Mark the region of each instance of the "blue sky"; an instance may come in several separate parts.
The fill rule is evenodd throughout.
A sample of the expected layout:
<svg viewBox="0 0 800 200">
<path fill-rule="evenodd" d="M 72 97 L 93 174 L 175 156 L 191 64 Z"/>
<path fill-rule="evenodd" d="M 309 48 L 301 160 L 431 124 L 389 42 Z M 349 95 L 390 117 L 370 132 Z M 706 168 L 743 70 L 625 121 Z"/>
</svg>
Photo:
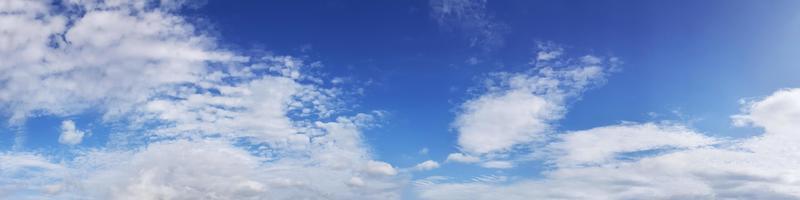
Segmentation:
<svg viewBox="0 0 800 200">
<path fill-rule="evenodd" d="M 797 156 L 790 147 L 800 142 L 795 123 L 800 112 L 799 52 L 800 2 L 779 1 L 768 4 L 757 1 L 502 1 L 474 0 L 354 1 L 218 1 L 196 2 L 139 0 L 135 1 L 60 2 L 0 1 L 0 70 L 0 159 L 0 198 L 108 199 L 263 198 L 360 199 L 488 199 L 585 198 L 624 199 L 799 198 L 798 172 L 790 168 L 773 168 L 758 164 L 791 166 Z M 209 168 L 191 166 L 205 162 Z"/>
</svg>

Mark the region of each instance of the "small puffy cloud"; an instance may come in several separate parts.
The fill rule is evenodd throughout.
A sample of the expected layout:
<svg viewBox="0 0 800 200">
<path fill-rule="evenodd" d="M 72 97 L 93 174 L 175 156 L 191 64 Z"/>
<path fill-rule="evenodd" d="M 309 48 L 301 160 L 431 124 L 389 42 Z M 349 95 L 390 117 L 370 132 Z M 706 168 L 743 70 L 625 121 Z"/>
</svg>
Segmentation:
<svg viewBox="0 0 800 200">
<path fill-rule="evenodd" d="M 366 162 L 366 172 L 373 175 L 388 176 L 393 176 L 397 174 L 398 173 L 396 169 L 394 167 L 387 163 L 379 161 L 371 161 L 373 160 Z"/>
<path fill-rule="evenodd" d="M 75 145 L 81 143 L 85 134 L 85 132 L 77 129 L 75 124 L 74 121 L 70 120 L 66 120 L 61 122 L 61 133 L 58 139 L 58 142 L 62 144 Z"/>
<path fill-rule="evenodd" d="M 435 161 L 431 160 L 428 160 L 418 164 L 413 168 L 416 170 L 421 171 L 425 171 L 435 169 L 440 167 L 439 163 Z"/>
<path fill-rule="evenodd" d="M 461 153 L 452 153 L 448 155 L 446 161 L 449 162 L 471 163 L 476 163 L 480 161 L 480 158 L 475 156 L 468 155 Z"/>
</svg>

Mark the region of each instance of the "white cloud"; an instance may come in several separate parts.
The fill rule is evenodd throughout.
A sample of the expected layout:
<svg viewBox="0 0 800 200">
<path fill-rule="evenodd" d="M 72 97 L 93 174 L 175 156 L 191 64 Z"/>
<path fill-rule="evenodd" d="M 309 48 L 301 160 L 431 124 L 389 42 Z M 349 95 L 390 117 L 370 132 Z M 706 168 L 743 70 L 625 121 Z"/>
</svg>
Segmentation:
<svg viewBox="0 0 800 200">
<path fill-rule="evenodd" d="M 86 133 L 82 131 L 77 129 L 75 123 L 71 120 L 66 120 L 61 122 L 61 133 L 59 137 L 58 142 L 63 144 L 74 145 L 81 143 L 85 134 Z"/>
<path fill-rule="evenodd" d="M 461 153 L 453 153 L 449 154 L 446 160 L 447 162 L 451 162 L 470 163 L 476 163 L 480 161 L 480 158 L 475 156 L 472 156 Z"/>
<path fill-rule="evenodd" d="M 58 192 L 57 184 L 50 184 L 53 182 L 60 181 L 59 177 L 64 176 L 67 172 L 66 168 L 61 165 L 56 163 L 52 163 L 42 155 L 29 153 L 9 152 L 7 153 L 0 153 L 0 197 L 22 199 L 26 198 L 24 193 L 38 193 L 49 194 L 54 192 Z"/>
<path fill-rule="evenodd" d="M 545 62 L 557 59 L 558 58 L 564 53 L 564 48 L 552 42 L 539 42 L 537 45 L 539 52 L 538 50 L 535 57 L 535 61 L 538 65 L 538 63 Z"/>
<path fill-rule="evenodd" d="M 18 199 L 270 199 L 398 199 L 404 179 L 391 164 L 372 159 L 362 137 L 361 129 L 371 126 L 383 114 L 379 112 L 346 116 L 339 115 L 339 88 L 322 88 L 322 80 L 303 71 L 320 65 L 289 56 L 245 56 L 217 47 L 216 40 L 175 13 L 184 1 L 139 1 L 68 1 L 55 3 L 32 1 L 17 3 L 0 2 L 0 83 L 0 107 L 9 114 L 12 125 L 18 125 L 30 117 L 40 115 L 65 117 L 90 111 L 103 114 L 104 123 L 123 122 L 122 133 L 115 133 L 105 147 L 78 149 L 58 159 L 22 152 L 11 152 L 0 155 L 0 196 Z M 77 129 L 73 121 L 65 120 L 62 126 L 61 143 L 78 144 L 84 132 Z"/>
<path fill-rule="evenodd" d="M 389 164 L 384 162 L 376 161 L 368 161 L 366 164 L 366 171 L 371 174 L 376 175 L 393 176 L 397 174 L 398 173 L 396 169 Z"/>
<path fill-rule="evenodd" d="M 440 167 L 439 163 L 435 161 L 431 160 L 428 160 L 418 164 L 414 167 L 415 170 L 422 171 L 426 171 L 438 168 Z"/>
<path fill-rule="evenodd" d="M 749 124 L 765 128 L 767 133 L 780 134 L 793 134 L 797 127 L 796 125 L 800 118 L 800 106 L 797 102 L 800 97 L 800 89 L 785 89 L 776 92 L 768 98 L 758 101 L 746 103 L 743 108 L 744 114 L 736 115 L 732 117 L 736 125 L 743 126 Z"/>
<path fill-rule="evenodd" d="M 194 27 L 178 16 L 171 14 L 169 10 L 141 8 L 149 1 L 136 1 L 113 3 L 70 1 L 60 2 L 64 8 L 54 8 L 59 5 L 44 1 L 29 1 L 2 8 L 14 11 L 0 13 L 0 35 L 3 39 L 0 45 L 0 81 L 5 82 L 0 88 L 0 101 L 12 116 L 9 120 L 14 124 L 19 124 L 28 116 L 36 114 L 48 114 L 62 116 L 78 113 L 90 108 L 102 110 L 109 119 L 129 111 L 135 105 L 144 101 L 156 90 L 176 84 L 196 81 L 205 71 L 207 62 L 226 62 L 240 59 L 230 53 L 215 49 L 213 39 L 197 33 Z"/>
<path fill-rule="evenodd" d="M 614 63 L 590 62 L 571 62 L 567 59 L 557 61 L 551 61 L 549 66 L 542 66 L 523 73 L 499 73 L 487 81 L 487 88 L 485 93 L 462 104 L 461 109 L 453 123 L 454 128 L 459 132 L 458 143 L 462 151 L 471 154 L 490 154 L 507 152 L 519 144 L 526 144 L 540 140 L 551 131 L 553 122 L 562 118 L 566 111 L 566 106 L 570 98 L 577 96 L 586 89 L 603 82 L 607 73 Z"/>
<path fill-rule="evenodd" d="M 751 124 L 765 128 L 764 135 L 741 139 L 713 139 L 677 125 L 635 124 L 616 125 L 562 134 L 562 140 L 549 146 L 558 150 L 543 158 L 556 164 L 553 169 L 545 171 L 543 179 L 524 179 L 505 184 L 481 183 L 454 183 L 440 182 L 417 186 L 418 196 L 423 199 L 458 199 L 464 197 L 475 199 L 642 199 L 800 199 L 800 173 L 795 166 L 799 165 L 800 155 L 797 147 L 800 137 L 792 131 L 800 129 L 800 125 L 792 121 L 800 112 L 800 89 L 788 89 L 779 91 L 768 97 L 745 105 L 744 113 L 734 116 L 735 120 L 748 120 Z M 624 153 L 669 148 L 669 150 L 645 153 L 621 159 L 614 159 Z"/>
<path fill-rule="evenodd" d="M 489 161 L 481 163 L 481 166 L 486 168 L 503 169 L 508 169 L 514 167 L 513 163 L 508 161 Z"/>
</svg>

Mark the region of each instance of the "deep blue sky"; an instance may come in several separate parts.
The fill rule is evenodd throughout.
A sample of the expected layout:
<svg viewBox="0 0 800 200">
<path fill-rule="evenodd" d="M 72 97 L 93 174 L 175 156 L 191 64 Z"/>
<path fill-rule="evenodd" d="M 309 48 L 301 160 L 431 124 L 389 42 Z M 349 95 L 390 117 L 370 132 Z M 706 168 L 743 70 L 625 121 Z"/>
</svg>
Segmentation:
<svg viewBox="0 0 800 200">
<path fill-rule="evenodd" d="M 764 96 L 778 88 L 800 86 L 800 68 L 795 67 L 798 40 L 794 36 L 800 23 L 792 6 L 745 1 L 490 1 L 486 9 L 499 21 L 508 25 L 504 46 L 488 51 L 468 45 L 459 32 L 440 27 L 431 17 L 428 1 L 292 1 L 246 1 L 235 4 L 211 0 L 202 9 L 185 11 L 212 26 L 231 49 L 268 49 L 280 54 L 304 54 L 325 64 L 323 71 L 334 77 L 351 77 L 355 81 L 375 83 L 366 87 L 364 96 L 356 101 L 363 110 L 382 109 L 392 114 L 382 127 L 370 130 L 366 136 L 379 157 L 400 165 L 411 165 L 420 161 L 415 152 L 424 147 L 430 148 L 430 157 L 440 159 L 455 150 L 455 133 L 450 129 L 455 107 L 466 98 L 467 89 L 476 85 L 476 79 L 489 72 L 524 70 L 534 54 L 537 41 L 550 41 L 567 46 L 569 51 L 586 52 L 619 57 L 624 63 L 621 71 L 612 75 L 606 85 L 589 91 L 573 105 L 559 127 L 564 130 L 577 130 L 628 121 L 673 120 L 689 123 L 700 131 L 731 137 L 756 134 L 753 130 L 732 127 L 727 117 L 738 112 L 740 98 Z M 482 61 L 474 66 L 464 62 L 472 56 Z M 650 112 L 658 113 L 659 117 L 651 118 Z"/>
</svg>

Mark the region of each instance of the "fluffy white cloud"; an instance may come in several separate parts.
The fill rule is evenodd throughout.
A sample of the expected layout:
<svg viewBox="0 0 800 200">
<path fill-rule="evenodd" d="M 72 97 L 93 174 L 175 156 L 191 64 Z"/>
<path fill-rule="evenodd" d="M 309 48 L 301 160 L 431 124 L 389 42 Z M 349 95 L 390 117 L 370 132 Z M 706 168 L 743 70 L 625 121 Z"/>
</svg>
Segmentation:
<svg viewBox="0 0 800 200">
<path fill-rule="evenodd" d="M 750 124 L 765 128 L 767 133 L 778 134 L 796 134 L 797 128 L 797 124 L 800 120 L 800 104 L 797 103 L 800 98 L 800 89 L 785 89 L 776 92 L 768 98 L 759 101 L 747 102 L 743 109 L 744 114 L 733 116 L 734 124 L 741 126 Z"/>
<path fill-rule="evenodd" d="M 440 167 L 439 163 L 435 161 L 431 160 L 428 160 L 418 164 L 414 167 L 415 170 L 424 171 L 435 169 Z"/>
<path fill-rule="evenodd" d="M 613 67 L 615 59 L 607 59 L 586 55 L 595 59 L 572 62 L 568 59 L 556 60 L 544 63 L 528 72 L 518 73 L 498 73 L 487 81 L 487 91 L 483 94 L 462 104 L 461 111 L 457 116 L 453 125 L 458 132 L 458 144 L 465 153 L 481 155 L 506 152 L 518 145 L 525 144 L 540 140 L 551 131 L 553 122 L 563 117 L 569 99 L 578 95 L 586 89 L 604 81 L 607 74 Z"/>
<path fill-rule="evenodd" d="M 70 120 L 64 120 L 66 121 L 62 121 L 61 128 L 61 133 L 59 137 L 58 142 L 64 144 L 73 145 L 81 143 L 85 134 L 85 132 L 77 129 L 74 122 Z"/>
<path fill-rule="evenodd" d="M 424 199 L 459 199 L 463 197 L 473 199 L 642 199 L 800 199 L 800 171 L 795 166 L 800 164 L 797 144 L 800 144 L 800 137 L 795 130 L 800 130 L 800 125 L 793 121 L 800 113 L 800 89 L 780 90 L 767 98 L 745 104 L 744 113 L 733 118 L 765 128 L 765 133 L 760 136 L 736 140 L 709 138 L 680 126 L 647 124 L 623 124 L 568 133 L 560 136 L 561 140 L 548 146 L 556 151 L 544 158 L 556 164 L 553 169 L 544 172 L 542 179 L 524 179 L 504 184 L 493 184 L 482 182 L 459 183 L 435 182 L 417 186 L 418 196 Z M 625 159 L 615 159 L 622 154 L 653 149 L 662 150 L 630 156 Z"/>
<path fill-rule="evenodd" d="M 18 125 L 31 116 L 44 115 L 64 117 L 89 111 L 103 113 L 105 122 L 126 124 L 121 133 L 112 134 L 109 144 L 103 147 L 78 149 L 59 158 L 23 152 L 11 152 L 0 155 L 0 196 L 21 199 L 307 199 L 397 199 L 404 179 L 391 164 L 372 159 L 362 137 L 361 129 L 370 126 L 380 116 L 380 112 L 342 116 L 337 112 L 339 89 L 322 87 L 320 78 L 307 75 L 304 70 L 319 65 L 289 56 L 246 56 L 216 47 L 216 39 L 205 35 L 176 13 L 184 1 L 86 1 L 76 0 L 63 2 L 15 1 L 0 1 L 0 94 L 0 102 L 12 125 Z M 77 129 L 74 121 L 63 121 L 61 143 L 78 144 L 85 133 Z"/>
</svg>

